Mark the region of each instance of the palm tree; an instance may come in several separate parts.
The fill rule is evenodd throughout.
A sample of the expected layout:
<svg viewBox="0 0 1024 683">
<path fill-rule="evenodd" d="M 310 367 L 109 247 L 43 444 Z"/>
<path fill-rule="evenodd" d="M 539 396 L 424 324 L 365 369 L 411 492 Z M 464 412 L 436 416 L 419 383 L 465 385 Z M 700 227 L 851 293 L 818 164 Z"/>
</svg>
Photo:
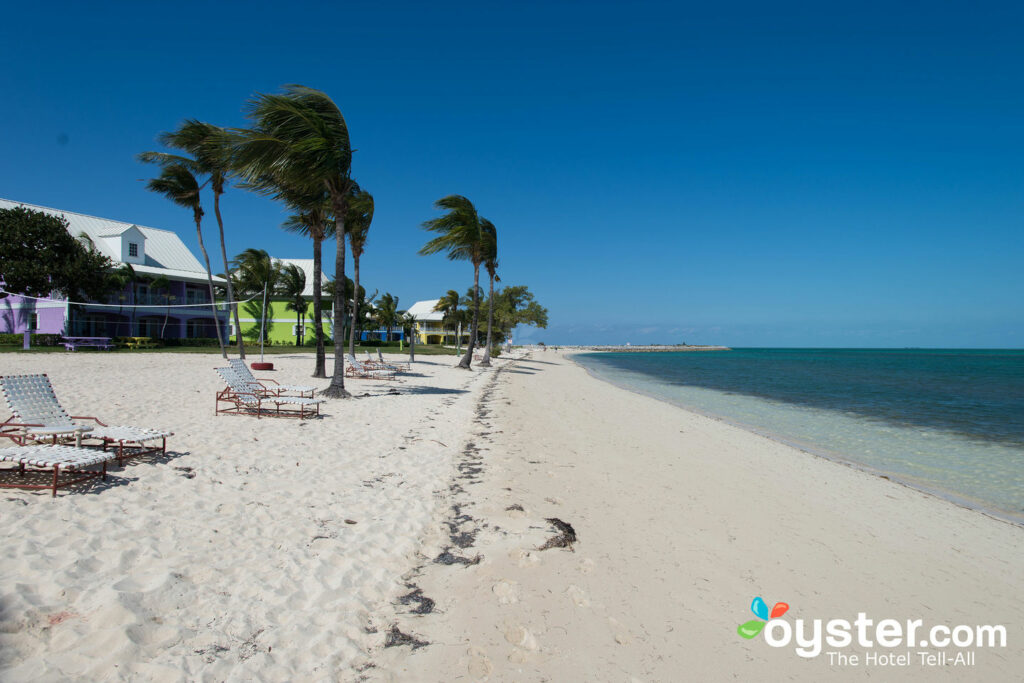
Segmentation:
<svg viewBox="0 0 1024 683">
<path fill-rule="evenodd" d="M 473 264 L 474 274 L 474 290 L 471 331 L 467 350 L 457 366 L 467 370 L 471 368 L 472 356 L 476 341 L 479 312 L 479 268 L 484 259 L 487 238 L 484 232 L 482 220 L 471 201 L 461 195 L 451 195 L 435 201 L 435 208 L 448 212 L 442 216 L 424 222 L 423 228 L 439 234 L 420 249 L 420 255 L 427 255 L 446 251 L 449 260 L 468 260 Z"/>
<path fill-rule="evenodd" d="M 376 320 L 379 325 L 385 327 L 386 331 L 385 341 L 390 341 L 391 330 L 398 322 L 398 307 L 399 297 L 386 293 L 381 297 L 380 302 L 376 308 Z"/>
<path fill-rule="evenodd" d="M 124 263 L 117 269 L 119 281 L 123 283 L 127 287 L 129 292 L 128 305 L 130 309 L 129 318 L 129 334 L 126 336 L 134 336 L 136 331 L 136 306 L 135 308 L 137 290 L 138 276 L 132 265 L 128 263 Z"/>
<path fill-rule="evenodd" d="M 442 313 L 442 326 L 445 327 L 451 326 L 455 337 L 457 346 L 459 345 L 458 335 L 455 327 L 456 321 L 456 315 L 460 302 L 460 298 L 457 290 L 448 290 L 445 296 L 438 301 L 433 310 Z"/>
<path fill-rule="evenodd" d="M 351 162 L 352 153 L 346 121 L 336 105 L 324 92 L 298 85 L 288 85 L 280 95 L 257 94 L 247 105 L 248 115 L 254 125 L 252 130 L 239 132 L 243 138 L 236 155 L 236 169 L 249 180 L 271 179 L 280 185 L 311 191 L 324 190 L 330 199 L 336 226 L 336 246 L 335 277 L 344 283 L 346 242 L 346 224 L 348 216 Z M 321 395 L 333 398 L 351 397 L 344 387 L 344 340 L 340 334 L 334 334 L 335 355 L 334 372 L 330 385 Z M 344 305 L 342 287 L 336 287 L 334 294 L 335 315 L 341 315 Z"/>
<path fill-rule="evenodd" d="M 497 255 L 498 251 L 496 228 L 488 219 L 481 219 L 482 227 L 485 236 L 484 265 L 489 277 L 488 319 L 487 324 L 487 336 L 485 353 L 480 365 L 489 368 L 492 342 L 494 284 L 498 265 Z"/>
<path fill-rule="evenodd" d="M 173 298 L 170 294 L 171 281 L 164 275 L 159 275 L 153 279 L 150 285 L 151 289 L 155 291 L 163 292 L 167 308 L 166 307 L 165 319 L 161 329 L 160 336 L 161 340 L 165 338 L 165 332 L 169 317 L 171 302 Z"/>
<path fill-rule="evenodd" d="M 197 175 L 207 176 L 214 196 L 214 212 L 218 224 L 220 248 L 225 271 L 229 269 L 225 240 L 223 221 L 219 204 L 232 165 L 233 137 L 224 128 L 193 119 L 186 119 L 176 131 L 161 133 L 157 139 L 163 146 L 189 153 L 191 157 L 155 152 L 144 152 L 138 156 L 141 161 L 165 165 L 176 163 L 184 165 Z M 240 358 L 245 358 L 244 342 L 240 332 L 238 304 L 235 300 L 231 278 L 227 278 L 227 298 L 230 303 L 229 313 L 233 313 Z"/>
<path fill-rule="evenodd" d="M 403 328 L 403 332 L 408 331 L 407 339 L 409 340 L 410 348 L 410 362 L 415 362 L 416 328 L 416 318 L 406 310 L 400 315 L 399 322 Z"/>
<path fill-rule="evenodd" d="M 257 297 L 247 309 L 247 312 L 259 312 L 254 316 L 259 322 L 256 331 L 265 341 L 269 332 L 268 313 L 270 302 L 263 295 L 272 296 L 277 289 L 281 274 L 280 264 L 275 262 L 265 250 L 250 248 L 237 255 L 230 265 L 240 297 Z"/>
<path fill-rule="evenodd" d="M 334 222 L 331 216 L 331 206 L 328 195 L 323 190 L 307 194 L 293 193 L 284 188 L 283 199 L 297 212 L 289 217 L 282 226 L 285 230 L 309 236 L 313 241 L 313 305 L 314 331 L 316 343 L 316 359 L 313 377 L 326 378 L 326 360 L 324 344 L 322 296 L 326 289 L 322 274 L 322 241 L 334 234 Z"/>
<path fill-rule="evenodd" d="M 276 291 L 287 300 L 286 309 L 295 311 L 297 316 L 296 321 L 296 346 L 301 346 L 303 318 L 308 308 L 308 302 L 305 298 L 306 281 L 305 272 L 295 264 L 287 264 L 280 270 L 280 277 Z"/>
<path fill-rule="evenodd" d="M 201 222 L 204 214 L 200 200 L 200 186 L 192 172 L 188 167 L 180 163 L 169 163 L 163 166 L 158 177 L 147 182 L 147 189 L 163 195 L 178 205 L 192 210 L 197 232 L 198 243 L 205 263 L 211 300 L 211 309 L 214 314 L 216 333 L 222 356 L 227 358 L 219 317 L 217 313 L 215 292 L 209 258 L 202 237 Z"/>
<path fill-rule="evenodd" d="M 371 194 L 362 190 L 353 182 L 349 204 L 349 214 L 347 226 L 348 237 L 352 252 L 354 269 L 354 286 L 357 293 L 360 281 L 360 259 L 365 247 L 368 231 L 372 222 L 374 210 L 374 201 Z M 359 296 L 352 296 L 352 316 L 353 324 L 350 328 L 349 343 L 349 353 L 355 355 L 355 327 L 354 321 L 358 320 L 359 308 Z"/>
</svg>

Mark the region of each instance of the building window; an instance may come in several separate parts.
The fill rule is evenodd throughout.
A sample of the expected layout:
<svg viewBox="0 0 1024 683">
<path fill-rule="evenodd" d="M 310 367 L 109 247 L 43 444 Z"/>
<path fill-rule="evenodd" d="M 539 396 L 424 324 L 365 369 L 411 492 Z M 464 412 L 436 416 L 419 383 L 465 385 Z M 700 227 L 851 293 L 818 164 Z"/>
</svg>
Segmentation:
<svg viewBox="0 0 1024 683">
<path fill-rule="evenodd" d="M 32 312 L 29 319 L 29 330 L 34 331 L 38 331 L 38 314 Z"/>
<path fill-rule="evenodd" d="M 128 243 L 129 251 L 129 257 L 138 257 L 138 244 L 134 243 Z"/>
</svg>

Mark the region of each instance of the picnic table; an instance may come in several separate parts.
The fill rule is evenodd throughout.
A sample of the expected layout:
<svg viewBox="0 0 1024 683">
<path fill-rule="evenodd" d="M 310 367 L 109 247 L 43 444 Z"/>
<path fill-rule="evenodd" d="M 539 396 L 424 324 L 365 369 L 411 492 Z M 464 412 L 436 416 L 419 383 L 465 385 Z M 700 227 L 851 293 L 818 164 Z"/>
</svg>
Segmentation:
<svg viewBox="0 0 1024 683">
<path fill-rule="evenodd" d="M 110 350 L 113 346 L 112 339 L 108 337 L 63 336 L 63 344 L 67 350 L 74 351 L 80 348 L 95 348 L 105 350 Z"/>
<path fill-rule="evenodd" d="M 158 347 L 158 343 L 153 340 L 149 337 L 125 337 L 121 339 L 129 349 L 152 348 Z"/>
</svg>

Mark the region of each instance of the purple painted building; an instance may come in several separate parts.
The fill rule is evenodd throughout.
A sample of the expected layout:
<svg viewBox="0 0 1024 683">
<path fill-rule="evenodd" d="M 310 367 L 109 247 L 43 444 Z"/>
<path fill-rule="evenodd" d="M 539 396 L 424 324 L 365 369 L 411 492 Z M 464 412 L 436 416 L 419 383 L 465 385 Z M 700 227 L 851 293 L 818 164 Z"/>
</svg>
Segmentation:
<svg viewBox="0 0 1024 683">
<path fill-rule="evenodd" d="M 226 335 L 229 331 L 226 310 L 215 315 L 211 309 L 206 270 L 174 232 L 1 199 L 0 209 L 22 207 L 64 217 L 69 223 L 69 232 L 86 246 L 108 256 L 115 265 L 130 264 L 136 275 L 136 283 L 100 301 L 77 304 L 60 298 L 32 299 L 14 295 L 0 299 L 0 333 L 31 331 L 76 336 L 145 336 L 165 339 L 215 337 L 218 321 Z M 223 279 L 214 277 L 215 284 L 224 284 Z"/>
</svg>

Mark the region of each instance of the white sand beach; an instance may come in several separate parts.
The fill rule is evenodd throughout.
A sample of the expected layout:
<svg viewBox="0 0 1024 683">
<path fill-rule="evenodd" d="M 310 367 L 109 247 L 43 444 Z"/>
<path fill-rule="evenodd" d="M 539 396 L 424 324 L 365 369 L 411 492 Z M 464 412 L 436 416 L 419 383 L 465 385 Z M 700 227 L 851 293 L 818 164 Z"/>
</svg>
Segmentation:
<svg viewBox="0 0 1024 683">
<path fill-rule="evenodd" d="M 1021 641 L 1024 623 L 1024 529 L 710 419 L 602 383 L 560 354 L 548 352 L 469 373 L 453 368 L 452 357 L 422 357 L 413 376 L 400 383 L 352 380 L 350 390 L 364 398 L 326 403 L 322 420 L 296 421 L 213 415 L 216 355 L 167 354 L 0 354 L 0 374 L 48 372 L 66 409 L 118 423 L 174 430 L 166 459 L 141 458 L 113 471 L 108 481 L 50 495 L 9 489 L 0 492 L 4 529 L 0 583 L 0 677 L 4 680 L 349 680 L 642 681 L 746 679 L 1011 680 L 1024 668 Z M 736 635 L 757 595 L 790 604 L 789 619 L 874 617 L 948 624 L 1003 624 L 1008 631 L 1006 649 L 976 648 L 975 666 L 842 667 Z M 310 356 L 273 356 L 278 381 L 309 385 Z M 538 549 L 555 534 L 549 517 L 572 524 L 578 539 L 572 548 Z"/>
<path fill-rule="evenodd" d="M 0 491 L 4 527 L 0 579 L 0 680 L 331 680 L 352 676 L 383 636 L 374 616 L 394 597 L 422 535 L 435 525 L 436 495 L 449 484 L 454 446 L 466 438 L 476 388 L 485 375 L 453 369 L 451 357 L 424 357 L 416 363 L 415 374 L 402 382 L 351 380 L 349 390 L 363 398 L 325 403 L 323 419 L 302 421 L 214 415 L 214 394 L 221 385 L 212 368 L 223 363 L 215 354 L 0 354 L 0 374 L 47 372 L 63 405 L 74 415 L 95 415 L 110 423 L 172 429 L 166 461 L 143 457 L 113 470 L 107 482 L 51 494 L 10 489 Z M 275 380 L 326 387 L 326 380 L 311 380 L 312 356 L 275 356 Z"/>
</svg>

